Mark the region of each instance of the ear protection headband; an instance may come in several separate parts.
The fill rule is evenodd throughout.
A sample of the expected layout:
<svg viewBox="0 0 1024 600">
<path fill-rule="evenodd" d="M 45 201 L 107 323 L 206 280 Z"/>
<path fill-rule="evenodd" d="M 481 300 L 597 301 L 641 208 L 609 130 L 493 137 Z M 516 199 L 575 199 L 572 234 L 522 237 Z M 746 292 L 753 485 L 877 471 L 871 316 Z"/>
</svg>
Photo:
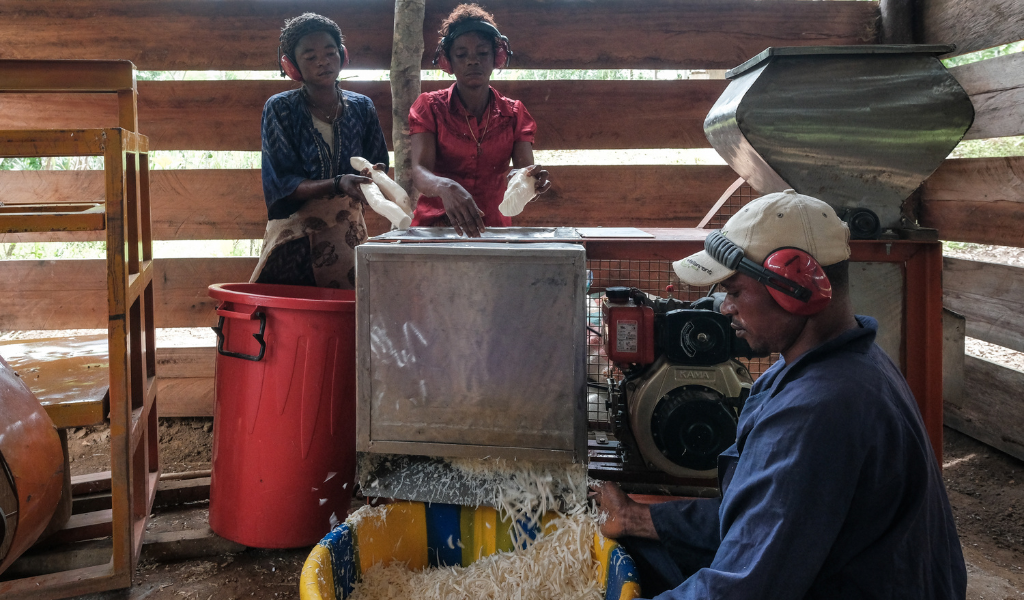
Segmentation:
<svg viewBox="0 0 1024 600">
<path fill-rule="evenodd" d="M 298 82 L 304 81 L 298 68 L 287 55 L 282 52 L 282 48 L 279 46 L 278 51 L 278 55 L 280 67 L 280 72 L 282 76 L 287 76 L 291 79 Z M 349 66 L 349 56 L 346 47 L 342 44 L 339 49 L 341 53 L 342 61 L 342 68 Z"/>
<path fill-rule="evenodd" d="M 496 39 L 495 60 L 495 69 L 507 68 L 513 54 L 510 47 L 508 38 L 502 35 L 497 28 L 486 22 L 478 20 L 468 20 L 459 24 L 441 39 L 436 49 L 432 64 L 448 74 L 453 74 L 450 62 L 445 49 L 449 49 L 457 37 L 469 32 L 480 32 Z"/>
<path fill-rule="evenodd" d="M 731 269 L 753 278 L 767 287 L 769 293 L 778 304 L 789 313 L 804 316 L 814 315 L 824 310 L 833 295 L 831 285 L 820 264 L 807 252 L 794 248 L 781 248 L 770 253 L 761 266 L 745 257 L 743 250 L 719 231 L 712 231 L 705 240 L 705 250 L 713 259 Z"/>
</svg>

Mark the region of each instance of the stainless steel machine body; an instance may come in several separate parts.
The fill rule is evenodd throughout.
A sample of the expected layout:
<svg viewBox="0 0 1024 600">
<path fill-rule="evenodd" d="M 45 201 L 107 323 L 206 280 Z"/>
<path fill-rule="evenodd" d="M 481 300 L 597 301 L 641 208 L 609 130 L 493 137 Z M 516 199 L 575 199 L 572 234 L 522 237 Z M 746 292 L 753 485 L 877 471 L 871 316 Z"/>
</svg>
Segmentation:
<svg viewBox="0 0 1024 600">
<path fill-rule="evenodd" d="M 709 141 L 735 171 L 762 194 L 791 189 L 829 202 L 841 216 L 849 209 L 865 208 L 875 212 L 883 228 L 900 227 L 902 202 L 937 168 L 962 138 L 973 122 L 974 110 L 968 95 L 936 57 L 954 50 L 953 46 L 870 45 L 770 48 L 726 74 L 731 82 L 705 119 L 704 129 Z"/>
<path fill-rule="evenodd" d="M 584 247 L 569 243 L 506 243 L 480 242 L 422 243 L 369 243 L 357 247 L 357 451 L 443 457 L 483 457 L 584 463 L 587 455 L 585 296 L 586 268 Z"/>
</svg>

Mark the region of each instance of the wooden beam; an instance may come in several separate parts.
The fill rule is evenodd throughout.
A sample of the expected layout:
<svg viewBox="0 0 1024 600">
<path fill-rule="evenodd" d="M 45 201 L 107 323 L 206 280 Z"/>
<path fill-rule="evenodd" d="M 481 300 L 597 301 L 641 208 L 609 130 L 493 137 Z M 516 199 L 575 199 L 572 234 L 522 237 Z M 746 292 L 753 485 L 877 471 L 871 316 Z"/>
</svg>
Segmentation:
<svg viewBox="0 0 1024 600">
<path fill-rule="evenodd" d="M 737 176 L 728 166 L 666 165 L 662 166 L 549 166 L 553 188 L 528 207 L 513 223 L 523 226 L 632 226 L 693 227 Z M 153 235 L 156 240 L 261 239 L 267 225 L 259 170 L 158 170 L 151 173 Z M 95 197 L 102 193 L 102 173 L 81 171 L 0 171 L 0 201 L 11 203 L 26 202 L 54 202 Z M 0 243 L 24 241 L 100 239 L 96 232 L 20 234 L 0 234 Z M 383 218 L 368 210 L 365 215 L 370 235 L 382 233 L 391 228 Z"/>
<path fill-rule="evenodd" d="M 107 328 L 106 283 L 106 268 L 104 260 L 59 260 L 55 261 L 11 260 L 0 262 L 0 281 L 9 282 L 0 288 L 0 303 L 6 307 L 0 314 L 0 330 Z M 212 326 L 217 322 L 214 313 L 216 302 L 207 295 L 207 286 L 214 283 L 248 281 L 257 258 L 168 259 L 155 261 L 155 310 L 157 327 L 195 327 Z"/>
<path fill-rule="evenodd" d="M 937 229 L 942 240 L 1024 247 L 1024 229 L 1020 225 L 1024 220 L 1024 157 L 965 159 L 948 160 L 922 185 L 919 221 L 923 226 Z"/>
<path fill-rule="evenodd" d="M 161 417 L 212 417 L 214 413 L 215 387 L 214 377 L 205 377 L 166 379 L 158 379 L 158 386 L 159 408 Z M 212 355 L 209 361 L 211 369 L 215 361 Z"/>
<path fill-rule="evenodd" d="M 946 257 L 943 261 L 943 303 L 945 307 L 964 316 L 966 320 L 966 335 L 1019 351 L 1024 353 L 1024 321 L 1020 318 L 1024 311 L 1024 268 Z"/>
<path fill-rule="evenodd" d="M 916 28 L 920 35 L 918 42 L 926 44 L 956 44 L 954 55 L 960 55 L 1024 39 L 1024 21 L 1021 17 L 1021 5 L 1019 0 L 918 0 Z"/>
<path fill-rule="evenodd" d="M 213 347 L 159 347 L 156 352 L 157 376 L 161 379 L 204 378 L 212 378 L 214 374 L 214 366 L 213 361 L 217 350 Z M 161 416 L 170 416 L 164 414 L 163 396 L 161 396 Z"/>
<path fill-rule="evenodd" d="M 974 122 L 964 139 L 981 139 L 1022 135 L 1024 131 L 1024 53 L 1016 53 L 952 68 L 950 71 L 970 96 L 976 112 Z"/>
<path fill-rule="evenodd" d="M 504 95 L 522 101 L 538 123 L 537 149 L 701 148 L 711 147 L 703 132 L 703 120 L 729 82 L 722 80 L 620 81 L 541 81 L 495 81 L 495 87 Z M 291 81 L 144 81 L 139 83 L 139 129 L 149 137 L 151 150 L 233 150 L 258 151 L 261 147 L 261 112 L 268 97 L 298 86 Z M 0 128 L 95 127 L 111 126 L 116 120 L 116 100 L 108 94 L 0 94 Z M 389 82 L 345 81 L 344 88 L 368 96 L 374 103 L 390 148 L 392 144 L 393 119 Z M 423 92 L 447 88 L 451 81 L 423 81 Z M 643 110 L 624 110 L 622 103 L 608 99 L 641 100 Z"/>
<path fill-rule="evenodd" d="M 208 501 L 210 496 L 210 477 L 192 479 L 159 481 L 153 505 L 153 509 L 180 506 L 188 503 Z"/>
<path fill-rule="evenodd" d="M 423 36 L 426 0 L 395 0 L 393 48 L 389 75 L 392 104 L 391 144 L 394 152 L 395 181 L 409 194 L 413 193 L 411 166 L 410 130 L 408 120 L 410 108 L 421 92 L 421 63 L 425 48 Z"/>
<path fill-rule="evenodd" d="M 1017 458 L 1024 460 L 1024 383 L 1024 373 L 968 354 L 965 358 L 964 394 L 960 402 L 948 401 L 944 407 L 944 424 Z"/>
<path fill-rule="evenodd" d="M 512 43 L 515 68 L 606 69 L 631 68 L 665 69 L 734 67 L 769 46 L 859 44 L 876 42 L 877 2 L 812 3 L 795 1 L 759 2 L 736 0 L 713 2 L 609 0 L 597 3 L 553 3 L 542 0 L 493 0 L 486 5 Z M 187 0 L 125 3 L 119 0 L 82 0 L 43 4 L 32 0 L 6 0 L 0 10 L 0 55 L 9 58 L 127 58 L 142 70 L 277 70 L 275 49 L 284 19 L 308 10 L 329 16 L 342 25 L 353 68 L 387 69 L 390 65 L 395 3 L 390 0 L 314 0 L 301 3 Z M 460 0 L 441 0 L 427 5 L 424 27 L 425 48 L 435 48 L 439 23 Z M 432 52 L 426 52 L 422 63 L 428 69 Z"/>
</svg>

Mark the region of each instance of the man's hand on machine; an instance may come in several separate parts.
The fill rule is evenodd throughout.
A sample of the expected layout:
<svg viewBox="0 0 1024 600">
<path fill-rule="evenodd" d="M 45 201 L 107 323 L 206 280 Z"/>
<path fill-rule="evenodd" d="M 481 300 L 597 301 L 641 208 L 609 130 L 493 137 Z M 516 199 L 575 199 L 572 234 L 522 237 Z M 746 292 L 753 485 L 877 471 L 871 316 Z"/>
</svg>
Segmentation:
<svg viewBox="0 0 1024 600">
<path fill-rule="evenodd" d="M 593 499 L 600 511 L 607 515 L 600 529 L 603 536 L 613 539 L 617 539 L 621 537 L 638 537 L 658 540 L 658 535 L 653 524 L 649 506 L 635 502 L 629 498 L 617 484 L 610 482 L 604 482 L 590 488 L 589 497 Z"/>
</svg>

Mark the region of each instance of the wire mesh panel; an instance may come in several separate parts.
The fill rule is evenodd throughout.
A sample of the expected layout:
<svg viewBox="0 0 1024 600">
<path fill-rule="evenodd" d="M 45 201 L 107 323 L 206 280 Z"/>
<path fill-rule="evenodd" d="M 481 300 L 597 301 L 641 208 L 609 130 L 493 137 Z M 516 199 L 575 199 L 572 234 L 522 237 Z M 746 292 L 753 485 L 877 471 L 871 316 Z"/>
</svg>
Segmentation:
<svg viewBox="0 0 1024 600">
<path fill-rule="evenodd" d="M 725 202 L 704 226 L 707 229 L 718 229 L 724 226 L 726 221 L 748 203 L 761 195 L 748 184 L 744 181 Z"/>
</svg>

